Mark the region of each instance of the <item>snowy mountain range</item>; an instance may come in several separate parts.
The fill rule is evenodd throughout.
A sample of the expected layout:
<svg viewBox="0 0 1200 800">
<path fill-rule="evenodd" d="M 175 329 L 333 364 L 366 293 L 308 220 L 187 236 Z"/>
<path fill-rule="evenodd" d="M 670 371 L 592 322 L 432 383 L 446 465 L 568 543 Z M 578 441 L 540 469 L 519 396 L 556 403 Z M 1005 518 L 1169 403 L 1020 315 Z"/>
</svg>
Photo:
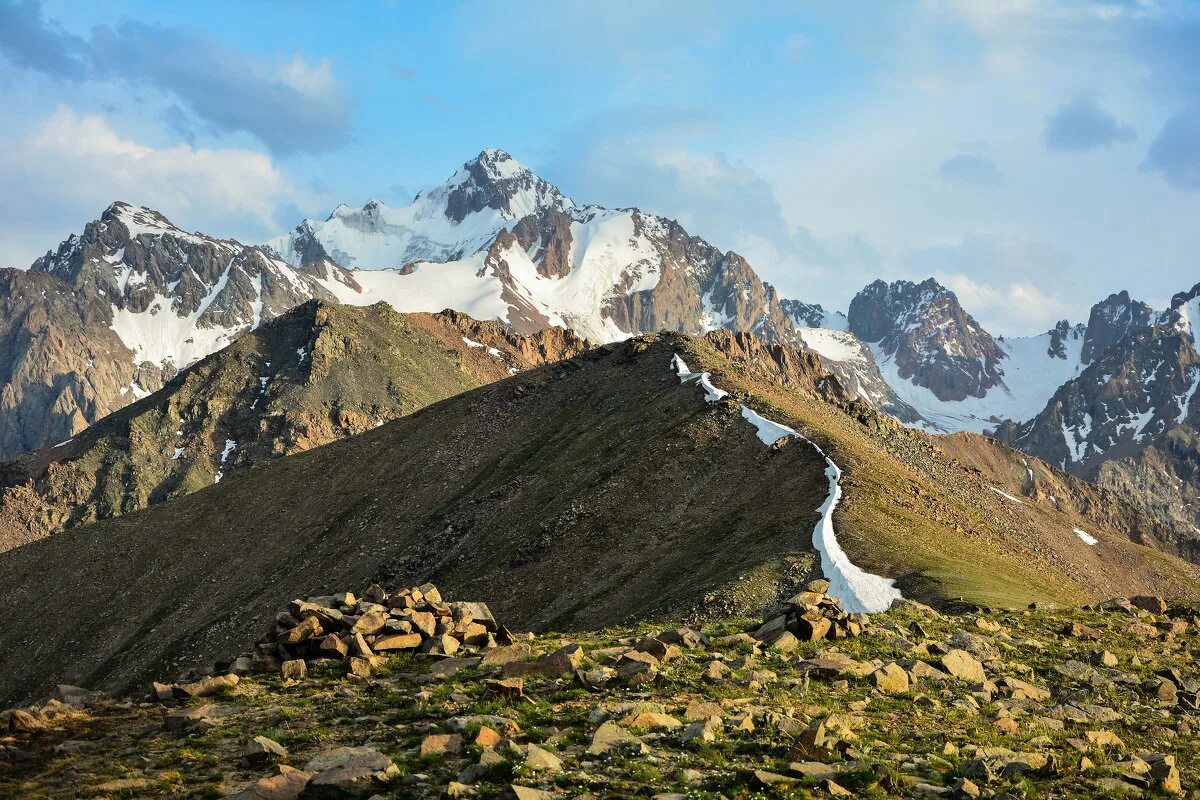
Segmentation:
<svg viewBox="0 0 1200 800">
<path fill-rule="evenodd" d="M 989 334 L 937 280 L 874 282 L 857 294 L 844 315 L 798 299 L 782 299 L 745 259 L 689 233 L 675 221 L 633 208 L 611 209 L 577 203 L 501 150 L 485 150 L 436 187 L 397 209 L 372 199 L 360 208 L 340 205 L 323 220 L 310 219 L 259 247 L 182 230 L 154 210 L 118 202 L 27 270 L 0 270 L 0 455 L 12 455 L 64 439 L 158 386 L 178 370 L 310 298 L 361 306 L 383 301 L 402 312 L 457 310 L 482 320 L 498 320 L 521 334 L 561 325 L 599 344 L 662 328 L 696 335 L 717 328 L 755 332 L 766 341 L 816 352 L 852 395 L 909 425 L 933 432 L 987 431 L 1069 470 L 1095 476 L 1102 462 L 1133 456 L 1184 423 L 1194 385 L 1192 328 L 1200 318 L 1200 290 L 1182 293 L 1160 314 L 1121 291 L 1096 304 L 1086 324 L 1061 323 L 1039 335 L 1006 339 Z M 1127 387 L 1116 402 L 1110 383 L 1121 381 L 1142 391 L 1136 398 Z M 1156 358 L 1132 379 L 1129 360 Z"/>
<path fill-rule="evenodd" d="M 719 326 L 754 331 L 773 341 L 789 335 L 792 324 L 772 287 L 763 283 L 747 262 L 735 253 L 723 252 L 683 230 L 676 222 L 634 209 L 608 209 L 577 204 L 501 150 L 486 150 L 439 186 L 418 196 L 410 206 L 393 209 L 374 199 L 358 209 L 339 205 L 325 221 L 306 220 L 290 233 L 267 244 L 297 270 L 318 270 L 334 276 L 322 284 L 343 302 L 359 304 L 366 298 L 385 300 L 401 311 L 437 311 L 450 306 L 480 319 L 500 319 L 522 333 L 553 325 L 571 328 L 593 342 L 615 341 L 643 331 L 668 328 L 696 334 Z M 325 265 L 354 269 L 354 286 Z"/>
</svg>

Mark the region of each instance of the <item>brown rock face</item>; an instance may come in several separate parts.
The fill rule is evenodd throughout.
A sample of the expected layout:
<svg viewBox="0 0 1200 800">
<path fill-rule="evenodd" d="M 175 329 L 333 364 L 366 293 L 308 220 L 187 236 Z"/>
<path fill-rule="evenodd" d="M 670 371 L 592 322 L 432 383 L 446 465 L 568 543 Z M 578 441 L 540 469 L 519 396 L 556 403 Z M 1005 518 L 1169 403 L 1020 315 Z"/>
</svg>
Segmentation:
<svg viewBox="0 0 1200 800">
<path fill-rule="evenodd" d="M 990 388 L 1002 383 L 1003 373 L 1001 363 L 1006 356 L 994 339 L 960 306 L 954 294 L 931 278 L 918 285 L 904 280 L 888 284 L 878 280 L 865 288 L 851 301 L 848 318 L 850 331 L 864 341 L 878 345 L 884 355 L 894 359 L 901 377 L 930 390 L 942 401 L 959 401 L 971 397 L 984 397 Z"/>
<path fill-rule="evenodd" d="M 571 271 L 570 258 L 571 248 L 573 239 L 571 231 L 572 218 L 561 210 L 554 208 L 548 208 L 521 219 L 513 229 L 513 234 L 526 251 L 536 248 L 534 259 L 540 274 L 549 278 L 562 278 L 567 276 Z"/>
<path fill-rule="evenodd" d="M 714 327 L 753 332 L 771 342 L 795 342 L 794 325 L 782 308 L 775 289 L 762 281 L 744 258 L 733 252 L 722 252 L 698 237 L 691 236 L 676 222 L 650 216 L 634 210 L 632 214 L 636 235 L 645 235 L 657 250 L 659 278 L 654 288 L 635 292 L 626 291 L 634 285 L 634 273 L 629 274 L 626 285 L 612 294 L 604 311 L 621 330 L 634 332 L 667 330 L 699 335 Z"/>
<path fill-rule="evenodd" d="M 0 270 L 0 455 L 14 454 L 66 439 L 135 398 L 133 393 L 155 390 L 161 383 L 161 371 L 149 365 L 135 367 L 133 355 L 110 328 L 112 308 L 94 293 L 74 292 L 56 276 L 33 271 Z"/>
</svg>

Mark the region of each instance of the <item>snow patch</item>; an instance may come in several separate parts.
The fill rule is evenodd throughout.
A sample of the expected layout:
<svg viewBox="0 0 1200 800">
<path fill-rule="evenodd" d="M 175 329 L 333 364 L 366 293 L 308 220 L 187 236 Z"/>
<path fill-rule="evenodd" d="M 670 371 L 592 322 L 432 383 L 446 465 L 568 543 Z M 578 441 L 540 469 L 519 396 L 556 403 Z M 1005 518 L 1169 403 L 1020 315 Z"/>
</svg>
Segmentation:
<svg viewBox="0 0 1200 800">
<path fill-rule="evenodd" d="M 1075 526 L 1074 532 L 1082 542 L 1090 546 L 1094 546 L 1098 544 L 1098 539 L 1087 532 Z"/>
<path fill-rule="evenodd" d="M 886 610 L 896 600 L 902 599 L 902 594 L 895 586 L 895 580 L 871 574 L 854 565 L 838 543 L 833 521 L 833 512 L 841 498 L 840 480 L 841 470 L 818 445 L 789 427 L 765 418 L 743 405 L 741 409 L 742 416 L 753 425 L 760 441 L 769 446 L 781 438 L 794 437 L 812 446 L 825 460 L 829 491 L 826 499 L 818 511 L 820 517 L 812 536 L 814 546 L 821 555 L 822 572 L 830 582 L 829 596 L 838 598 L 844 609 L 852 613 L 875 613 Z M 713 403 L 728 394 L 710 384 L 709 373 L 693 373 L 679 355 L 674 354 L 671 366 L 683 384 L 694 380 L 705 389 L 707 402 Z"/>
<path fill-rule="evenodd" d="M 992 491 L 1014 503 L 1019 504 L 1023 504 L 1023 501 L 1019 498 L 1007 493 L 996 487 L 989 487 Z"/>
</svg>

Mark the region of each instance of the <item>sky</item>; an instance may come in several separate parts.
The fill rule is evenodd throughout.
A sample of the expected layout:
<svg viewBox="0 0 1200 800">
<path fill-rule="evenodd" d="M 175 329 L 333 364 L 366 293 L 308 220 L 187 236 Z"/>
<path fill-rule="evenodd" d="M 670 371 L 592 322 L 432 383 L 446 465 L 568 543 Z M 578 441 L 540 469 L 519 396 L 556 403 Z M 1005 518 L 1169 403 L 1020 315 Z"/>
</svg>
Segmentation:
<svg viewBox="0 0 1200 800">
<path fill-rule="evenodd" d="M 763 1 L 743 7 L 705 0 L 462 2 L 261 2 L 182 4 L 112 0 L 102 4 L 45 0 L 0 0 L 0 266 L 24 267 L 118 199 L 157 208 L 183 228 L 259 243 L 344 202 L 402 205 L 487 147 L 501 147 L 580 203 L 643 208 L 678 220 L 692 233 L 741 254 L 785 296 L 844 310 L 856 292 L 872 280 L 939 278 L 990 331 L 1011 335 L 1043 332 L 1061 318 L 1082 323 L 1093 303 L 1122 288 L 1158 308 L 1200 279 L 1200 0 L 886 0 L 845 3 Z"/>
</svg>

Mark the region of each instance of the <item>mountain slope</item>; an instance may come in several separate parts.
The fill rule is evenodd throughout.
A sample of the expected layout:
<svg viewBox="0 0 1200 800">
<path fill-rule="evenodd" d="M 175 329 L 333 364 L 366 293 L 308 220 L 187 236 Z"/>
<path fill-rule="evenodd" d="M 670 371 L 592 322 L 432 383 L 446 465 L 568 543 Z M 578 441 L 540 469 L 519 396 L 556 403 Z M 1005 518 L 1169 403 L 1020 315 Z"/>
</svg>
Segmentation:
<svg viewBox="0 0 1200 800">
<path fill-rule="evenodd" d="M 937 601 L 961 597 L 991 604 L 1021 604 L 1038 598 L 1065 601 L 1147 589 L 1193 597 L 1199 585 L 1195 568 L 1161 551 L 1176 547 L 1120 502 L 1069 476 L 1053 473 L 1062 505 L 1037 497 L 1016 502 L 1024 474 L 1020 455 L 976 436 L 949 455 L 934 437 L 907 430 L 848 396 L 813 356 L 742 334 L 714 332 L 703 338 L 651 336 L 605 347 L 459 395 L 359 435 L 264 465 L 191 494 L 118 518 L 85 526 L 0 554 L 8 645 L 0 656 L 0 698 L 10 699 L 47 689 L 48 677 L 102 687 L 128 682 L 245 649 L 286 598 L 377 581 L 392 585 L 434 579 L 453 595 L 496 597 L 495 612 L 514 626 L 586 626 L 690 612 L 702 616 L 758 609 L 789 593 L 820 569 L 812 535 L 831 486 L 826 462 L 811 445 L 795 437 L 767 446 L 743 406 L 810 436 L 841 469 L 842 499 L 832 514 L 840 547 L 858 568 L 897 580 L 904 594 Z M 677 355 L 729 394 L 713 403 L 695 381 L 681 383 L 672 365 Z M 1072 529 L 1087 529 L 1099 544 L 1086 545 Z M 127 603 L 129 586 L 137 586 L 137 603 Z"/>
<path fill-rule="evenodd" d="M 0 464 L 0 551 L 72 526 L 122 514 L 196 490 L 270 460 L 370 429 L 431 403 L 527 369 L 580 352 L 586 344 L 562 329 L 549 329 L 528 337 L 512 334 L 496 323 L 481 323 L 456 313 L 401 315 L 382 303 L 361 310 L 311 300 L 239 339 L 235 343 L 181 372 L 162 389 L 89 427 L 67 442 Z"/>
<path fill-rule="evenodd" d="M 1113 490 L 1125 493 L 1135 504 L 1192 538 L 1200 538 L 1200 515 L 1193 508 L 1200 495 L 1200 462 L 1195 454 L 1200 438 L 1200 404 L 1193 402 L 1200 379 L 1200 359 L 1193 333 L 1194 306 L 1200 286 L 1175 296 L 1170 308 L 1147 325 L 1131 329 L 1077 377 L 1061 386 L 1038 415 L 1024 423 L 1006 425 L 997 431 L 997 438 Z"/>
</svg>

